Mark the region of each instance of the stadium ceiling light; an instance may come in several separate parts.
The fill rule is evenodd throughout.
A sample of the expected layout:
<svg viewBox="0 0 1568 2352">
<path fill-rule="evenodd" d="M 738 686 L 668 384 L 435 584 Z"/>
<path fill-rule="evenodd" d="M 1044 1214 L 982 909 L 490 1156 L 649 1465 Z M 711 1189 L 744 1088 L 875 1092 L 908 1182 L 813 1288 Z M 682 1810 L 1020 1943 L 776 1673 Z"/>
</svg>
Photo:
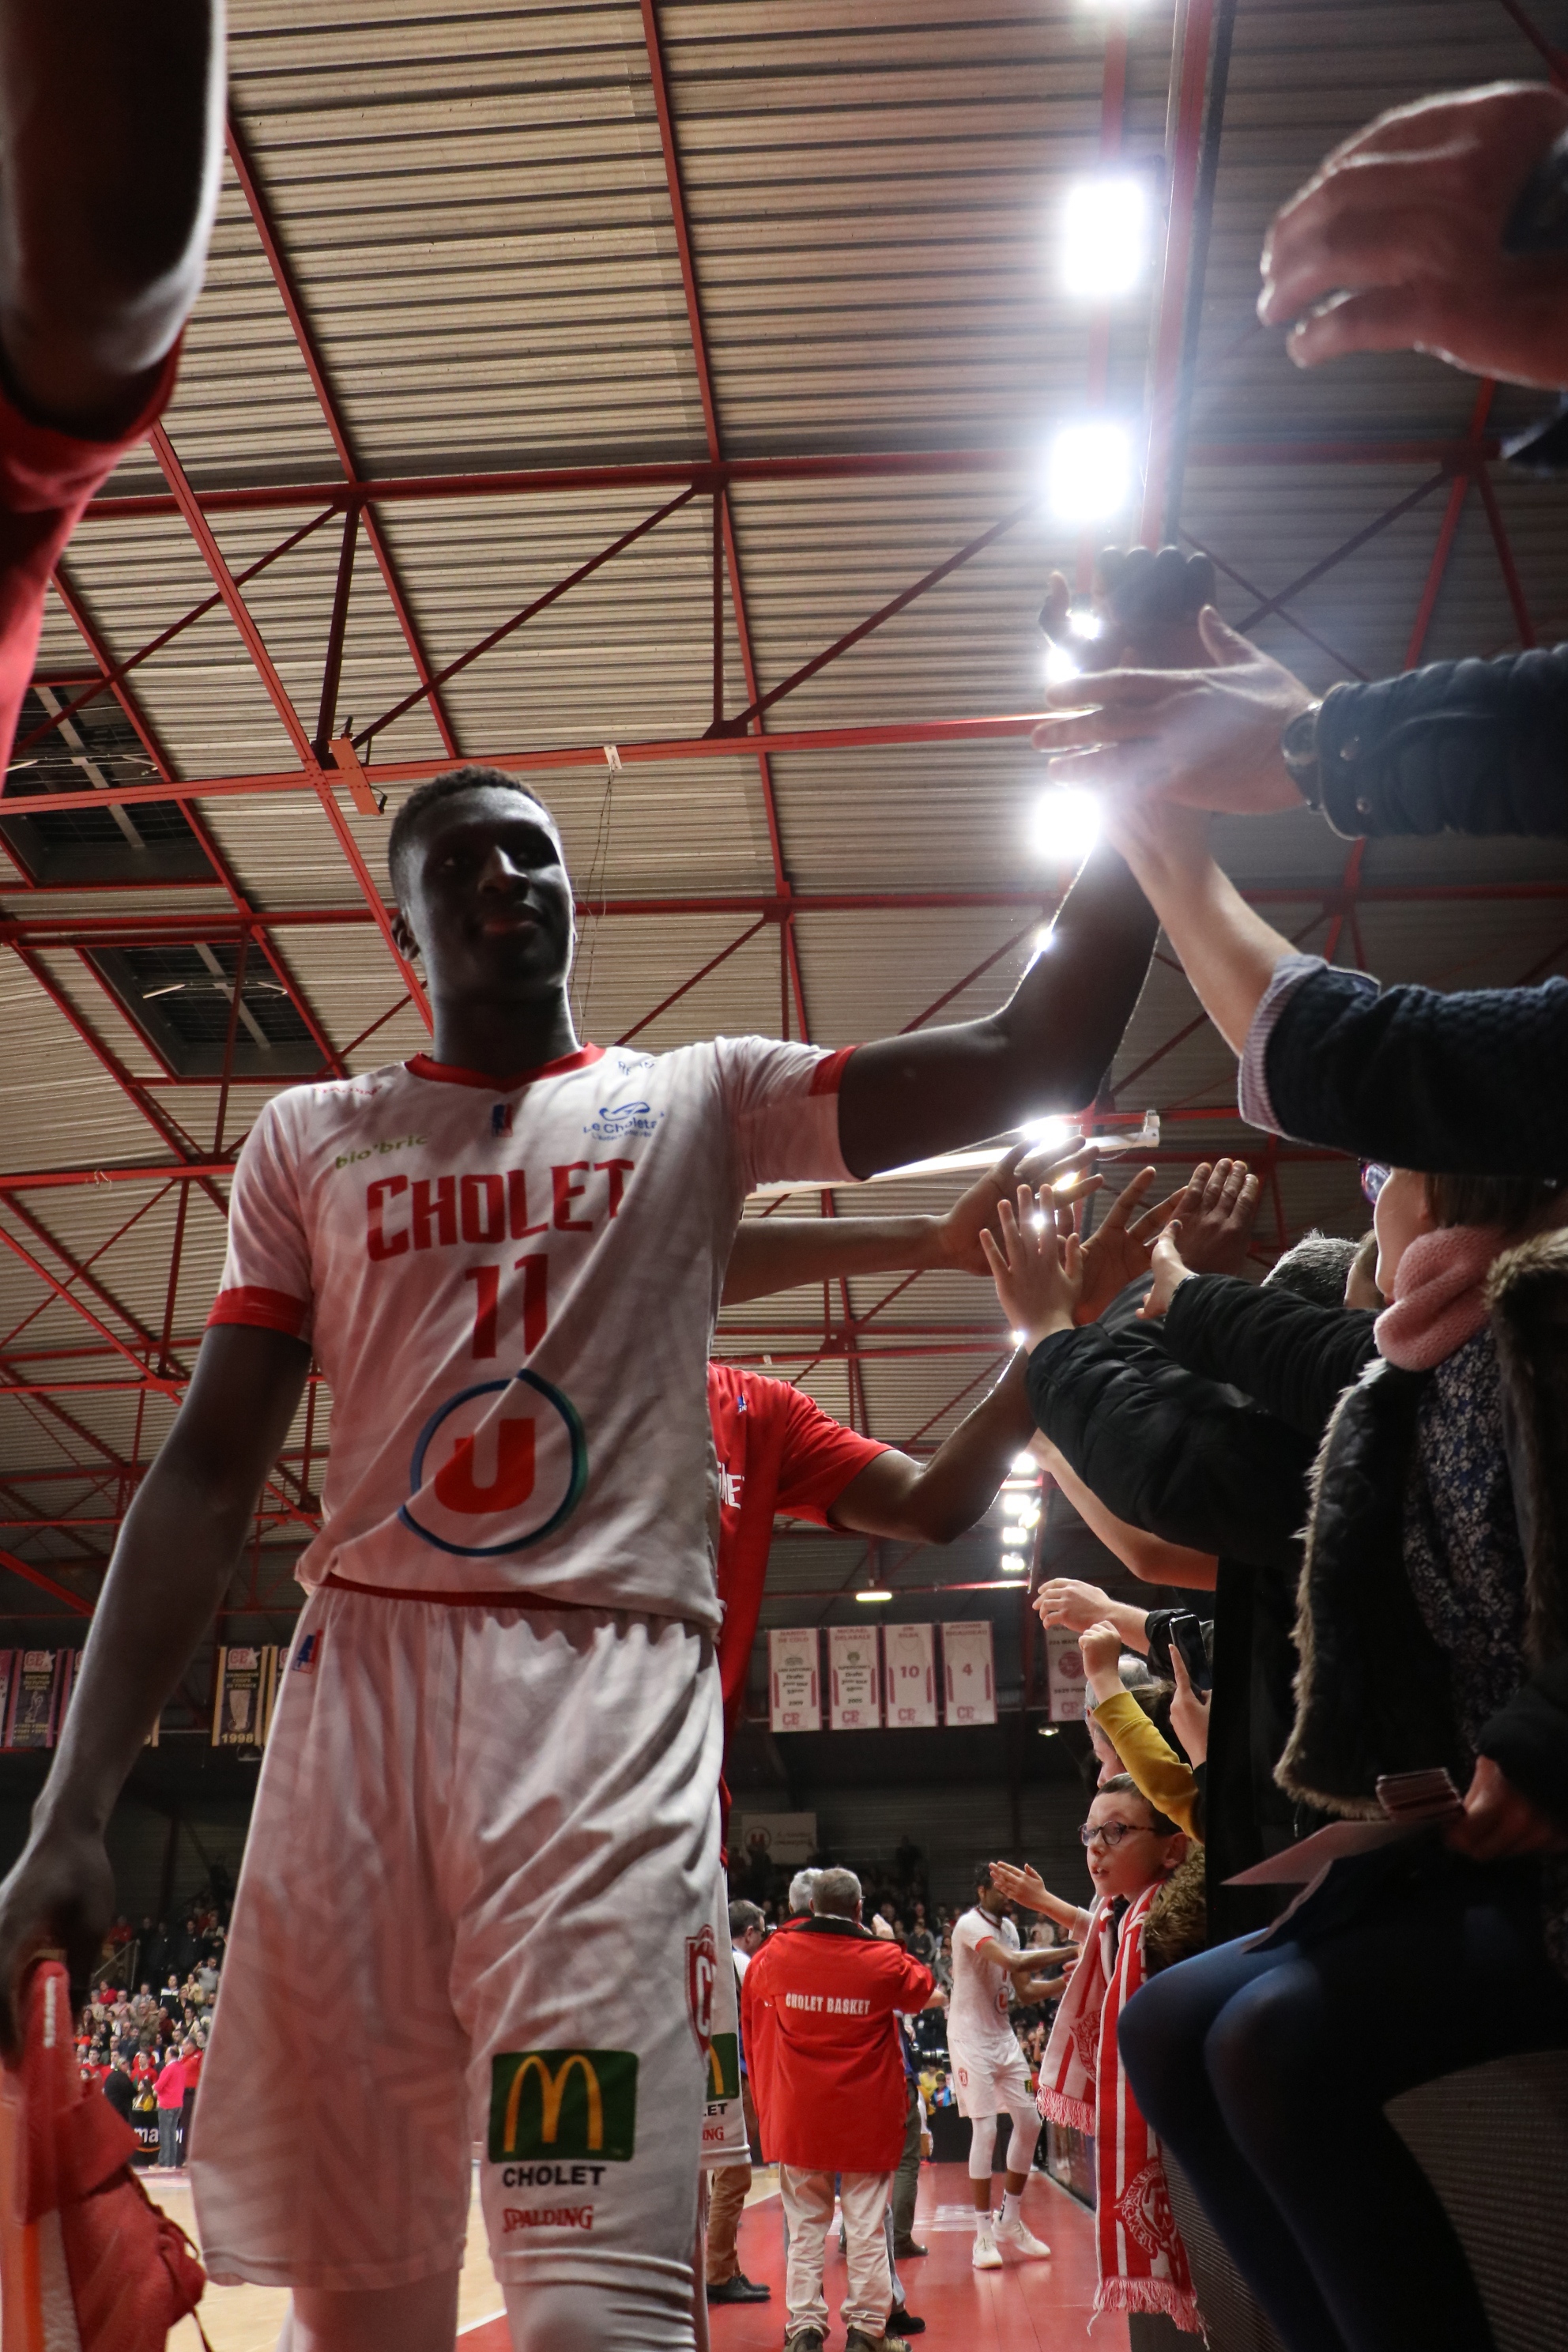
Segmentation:
<svg viewBox="0 0 1568 2352">
<path fill-rule="evenodd" d="M 1068 648 L 1052 643 L 1047 649 L 1044 666 L 1044 674 L 1047 684 L 1054 685 L 1068 682 L 1081 675 L 1080 667 Z"/>
<path fill-rule="evenodd" d="M 1122 425 L 1102 418 L 1060 426 L 1051 443 L 1047 462 L 1047 495 L 1051 513 L 1058 521 L 1076 526 L 1105 522 L 1121 514 L 1130 503 L 1134 482 L 1131 436 Z"/>
<path fill-rule="evenodd" d="M 1032 827 L 1032 846 L 1037 857 L 1059 864 L 1079 864 L 1089 855 L 1099 836 L 1100 820 L 1098 802 L 1093 794 L 1082 789 L 1050 787 L 1037 801 Z"/>
<path fill-rule="evenodd" d="M 1039 1478 L 1039 1466 L 1031 1454 L 1025 1452 L 1016 1457 L 1009 1476 L 1026 1478 L 1033 1482 Z"/>
<path fill-rule="evenodd" d="M 1028 1531 L 1020 1526 L 1006 1526 L 1000 1530 L 1000 1539 L 1004 1545 L 1023 1545 L 1026 1543 Z"/>
<path fill-rule="evenodd" d="M 854 1596 L 857 1601 L 863 1603 L 879 1603 L 890 1601 L 893 1597 L 892 1591 L 873 1582 L 868 1582 L 857 1591 Z"/>
<path fill-rule="evenodd" d="M 1098 173 L 1076 180 L 1068 186 L 1062 213 L 1061 283 L 1070 297 L 1099 301 L 1109 300 L 1131 292 L 1145 274 L 1149 242 L 1149 197 L 1146 184 L 1135 175 Z"/>
</svg>

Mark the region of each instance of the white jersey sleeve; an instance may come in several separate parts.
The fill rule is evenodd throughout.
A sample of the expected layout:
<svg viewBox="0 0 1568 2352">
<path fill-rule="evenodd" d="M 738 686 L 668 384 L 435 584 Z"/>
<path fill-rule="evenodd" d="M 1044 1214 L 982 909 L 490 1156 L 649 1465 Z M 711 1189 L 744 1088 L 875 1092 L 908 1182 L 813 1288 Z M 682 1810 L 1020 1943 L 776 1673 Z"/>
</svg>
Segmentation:
<svg viewBox="0 0 1568 2352">
<path fill-rule="evenodd" d="M 854 1181 L 843 1160 L 838 1139 L 838 1083 L 852 1048 L 828 1053 L 808 1045 L 750 1036 L 714 1039 L 722 1090 L 739 1157 L 742 1180 L 747 1191 L 763 1182 L 795 1178 L 837 1182 Z"/>
<path fill-rule="evenodd" d="M 264 1108 L 243 1148 L 236 1170 L 229 1205 L 226 1252 L 221 1286 L 210 1320 L 215 1323 L 234 1322 L 277 1329 L 309 1341 L 312 1332 L 314 1295 L 310 1246 L 300 1206 L 296 1132 L 288 1107 L 294 1098 L 284 1095 Z"/>
</svg>

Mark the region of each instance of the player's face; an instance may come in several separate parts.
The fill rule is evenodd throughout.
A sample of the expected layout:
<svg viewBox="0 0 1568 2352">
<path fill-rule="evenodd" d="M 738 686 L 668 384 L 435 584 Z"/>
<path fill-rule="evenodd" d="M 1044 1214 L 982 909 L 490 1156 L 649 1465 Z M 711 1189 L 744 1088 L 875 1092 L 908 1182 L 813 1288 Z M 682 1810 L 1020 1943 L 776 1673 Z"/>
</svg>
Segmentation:
<svg viewBox="0 0 1568 2352">
<path fill-rule="evenodd" d="M 570 970 L 574 939 L 573 892 L 559 837 L 542 807 L 512 791 L 482 787 L 459 793 L 435 808 L 419 835 L 404 880 L 405 900 L 395 919 L 402 946 L 423 953 L 433 994 L 445 997 L 532 996 L 562 986 Z"/>
</svg>

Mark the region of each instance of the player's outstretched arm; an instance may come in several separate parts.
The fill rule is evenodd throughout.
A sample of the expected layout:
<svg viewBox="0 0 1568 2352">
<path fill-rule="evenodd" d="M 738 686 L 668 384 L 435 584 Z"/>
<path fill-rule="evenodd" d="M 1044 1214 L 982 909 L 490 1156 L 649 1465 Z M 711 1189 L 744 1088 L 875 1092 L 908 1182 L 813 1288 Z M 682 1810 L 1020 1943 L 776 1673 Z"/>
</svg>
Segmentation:
<svg viewBox="0 0 1568 2352">
<path fill-rule="evenodd" d="M 950 1271 L 984 1276 L 989 1271 L 979 1243 L 979 1233 L 994 1220 L 997 1202 L 1023 1181 L 1037 1187 L 1048 1182 L 1059 1200 L 1078 1202 L 1100 1185 L 1094 1146 L 1083 1144 L 1059 1156 L 1016 1147 L 966 1189 L 944 1215 L 783 1218 L 773 1215 L 745 1220 L 737 1231 L 725 1276 L 722 1303 L 733 1305 L 808 1283 L 889 1272 Z"/>
<path fill-rule="evenodd" d="M 223 0 L 0 0 L 0 355 L 8 391 L 33 420 L 91 438 L 112 439 L 136 418 L 199 290 L 219 184 L 225 100 Z"/>
<path fill-rule="evenodd" d="M 1037 1115 L 1081 1109 L 1093 1100 L 1142 987 L 1154 941 L 1155 917 L 1120 853 L 1103 845 L 1089 856 L 1058 912 L 1047 942 L 1001 1010 L 980 1020 L 894 1037 L 861 1046 L 844 1066 L 839 1095 L 839 1147 L 851 1171 L 861 1177 L 1008 1131 Z"/>
<path fill-rule="evenodd" d="M 116 1906 L 103 1832 L 117 1797 L 149 1731 L 211 1621 L 238 1559 L 262 1482 L 288 1433 L 309 1368 L 310 1349 L 300 1340 L 258 1328 L 227 1325 L 206 1333 L 189 1391 L 171 1432 L 129 1509 L 99 1601 L 65 1728 L 34 1813 L 27 1846 L 0 1888 L 0 2050 L 16 2049 L 15 1990 L 20 1969 L 46 1944 L 65 1947 L 74 1986 L 84 1986 Z"/>
<path fill-rule="evenodd" d="M 1020 1352 L 994 1390 L 924 1465 L 896 1450 L 887 1451 L 867 1465 L 835 1500 L 828 1515 L 834 1524 L 859 1533 L 908 1541 L 950 1543 L 975 1523 L 990 1507 L 1017 1455 L 1036 1432 L 1024 1383 L 1026 1358 Z"/>
</svg>

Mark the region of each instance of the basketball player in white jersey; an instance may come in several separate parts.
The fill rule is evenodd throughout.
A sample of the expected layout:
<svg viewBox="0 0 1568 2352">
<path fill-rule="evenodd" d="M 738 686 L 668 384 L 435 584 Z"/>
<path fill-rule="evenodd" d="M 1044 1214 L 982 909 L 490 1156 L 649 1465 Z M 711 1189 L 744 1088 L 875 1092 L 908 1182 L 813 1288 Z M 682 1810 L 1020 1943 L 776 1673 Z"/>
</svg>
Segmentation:
<svg viewBox="0 0 1568 2352">
<path fill-rule="evenodd" d="M 277 1097 L 258 1118 L 236 1171 L 224 1281 L 181 1413 L 128 1512 L 27 1847 L 0 1893 L 0 2038 L 13 2038 L 18 1970 L 45 1942 L 65 1943 L 82 1978 L 115 1906 L 103 1830 L 121 1786 L 235 1571 L 262 1482 L 293 1423 L 313 1353 L 334 1399 L 321 1530 L 298 1564 L 307 1590 L 261 1775 L 205 2077 L 191 2170 L 205 2253 L 215 2276 L 292 2288 L 291 2352 L 450 2352 L 475 2140 L 489 2242 L 519 2352 L 689 2352 L 699 2131 L 721 1734 L 706 1353 L 729 1245 L 748 1189 L 770 1178 L 841 1184 L 1090 1099 L 1142 983 L 1154 923 L 1119 858 L 1091 857 L 1013 998 L 992 1017 L 839 1052 L 745 1037 L 653 1055 L 578 1045 L 568 1004 L 574 902 L 553 819 L 514 778 L 470 768 L 412 793 L 389 841 L 402 946 L 424 958 L 435 1017 L 431 1055 Z"/>
<path fill-rule="evenodd" d="M 954 1923 L 952 1933 L 952 1984 L 948 2013 L 948 2038 L 957 2105 L 972 2125 L 968 2166 L 976 2218 L 972 2260 L 976 2270 L 1002 2267 L 999 2242 L 1027 2256 L 1046 2257 L 1051 2249 L 1029 2231 L 1020 2211 L 1040 2126 L 1025 2061 L 1009 2017 L 1010 1997 L 1020 1968 L 1032 1966 L 1037 1956 L 1021 1954 L 1018 1936 L 1003 1896 L 991 1883 L 988 1864 L 980 1866 L 975 1904 Z M 991 2181 L 998 2119 L 1005 2112 L 1012 2126 L 1005 2160 L 1005 2195 L 1001 2215 L 992 2219 Z"/>
</svg>

